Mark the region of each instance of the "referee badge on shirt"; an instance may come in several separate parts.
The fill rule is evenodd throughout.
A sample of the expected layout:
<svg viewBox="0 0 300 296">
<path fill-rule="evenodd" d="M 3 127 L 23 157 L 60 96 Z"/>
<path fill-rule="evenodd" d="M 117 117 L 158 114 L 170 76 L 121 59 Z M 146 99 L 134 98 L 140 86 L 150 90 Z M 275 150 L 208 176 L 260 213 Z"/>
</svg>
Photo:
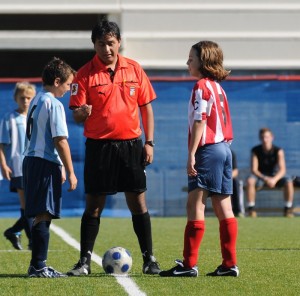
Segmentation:
<svg viewBox="0 0 300 296">
<path fill-rule="evenodd" d="M 136 87 L 132 86 L 130 88 L 130 96 L 135 96 L 135 88 Z"/>
<path fill-rule="evenodd" d="M 77 83 L 73 83 L 71 86 L 71 95 L 77 95 L 78 89 L 78 84 Z"/>
</svg>

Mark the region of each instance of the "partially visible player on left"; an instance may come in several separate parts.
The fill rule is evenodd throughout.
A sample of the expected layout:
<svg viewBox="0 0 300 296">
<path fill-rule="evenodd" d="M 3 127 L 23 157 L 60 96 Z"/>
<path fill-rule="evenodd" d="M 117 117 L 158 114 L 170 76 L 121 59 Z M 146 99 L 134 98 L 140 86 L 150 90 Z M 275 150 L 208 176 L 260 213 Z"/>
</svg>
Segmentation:
<svg viewBox="0 0 300 296">
<path fill-rule="evenodd" d="M 20 203 L 20 209 L 21 215 L 20 217 L 13 226 L 5 230 L 4 235 L 12 244 L 15 249 L 22 250 L 21 239 L 21 232 L 24 228 L 27 237 L 29 241 L 28 248 L 31 249 L 31 232 L 32 218 L 26 218 L 24 214 L 25 204 L 24 191 L 22 175 L 22 165 L 25 139 L 26 125 L 26 117 L 30 103 L 36 92 L 35 85 L 25 82 L 19 82 L 15 84 L 14 99 L 17 104 L 17 108 L 5 114 L 0 123 L 0 165 L 2 174 L 4 178 L 10 181 L 10 192 L 18 192 Z"/>
<path fill-rule="evenodd" d="M 64 277 L 65 275 L 46 265 L 50 235 L 50 226 L 52 219 L 60 219 L 62 192 L 62 184 L 68 176 L 69 187 L 69 191 L 75 190 L 77 185 L 77 179 L 74 172 L 69 145 L 67 140 L 68 134 L 65 112 L 63 105 L 57 98 L 61 98 L 70 88 L 75 72 L 70 66 L 58 58 L 54 58 L 45 65 L 42 75 L 43 86 L 44 90 L 38 93 L 32 101 L 29 108 L 27 119 L 27 124 L 25 148 L 25 157 L 23 163 L 23 168 L 25 199 L 26 203 L 25 212 L 26 216 L 34 217 L 34 222 L 32 228 L 32 252 L 30 264 L 28 271 L 29 277 L 38 277 L 51 278 Z"/>
</svg>

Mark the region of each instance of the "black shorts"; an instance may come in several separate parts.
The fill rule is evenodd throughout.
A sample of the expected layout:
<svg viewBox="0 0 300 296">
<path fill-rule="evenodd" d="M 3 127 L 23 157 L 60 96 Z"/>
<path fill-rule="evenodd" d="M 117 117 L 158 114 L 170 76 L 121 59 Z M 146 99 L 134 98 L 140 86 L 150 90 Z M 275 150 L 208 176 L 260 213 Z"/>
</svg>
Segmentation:
<svg viewBox="0 0 300 296">
<path fill-rule="evenodd" d="M 25 204 L 25 215 L 29 217 L 35 217 L 40 214 L 47 212 L 51 214 L 53 218 L 60 218 L 62 195 L 62 181 L 61 166 L 53 162 L 37 157 L 25 157 L 23 163 L 23 178 L 24 182 Z"/>
<path fill-rule="evenodd" d="M 12 177 L 10 181 L 10 192 L 17 192 L 18 189 L 21 190 L 25 189 L 24 188 L 23 181 L 23 177 L 21 176 L 17 177 Z"/>
<path fill-rule="evenodd" d="M 102 140 L 86 139 L 86 145 L 84 174 L 85 192 L 88 194 L 114 194 L 118 192 L 136 192 L 140 193 L 146 191 L 146 176 L 145 171 L 143 145 L 142 140 L 138 138 L 139 139 L 125 140 Z"/>
</svg>

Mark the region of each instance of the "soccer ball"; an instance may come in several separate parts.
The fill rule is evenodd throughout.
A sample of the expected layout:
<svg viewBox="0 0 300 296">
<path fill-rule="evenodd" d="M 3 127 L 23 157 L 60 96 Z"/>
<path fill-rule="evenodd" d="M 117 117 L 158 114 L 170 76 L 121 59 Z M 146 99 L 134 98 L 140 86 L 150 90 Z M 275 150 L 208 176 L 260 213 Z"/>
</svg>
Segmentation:
<svg viewBox="0 0 300 296">
<path fill-rule="evenodd" d="M 108 250 L 107 250 L 103 256 L 102 263 L 103 268 L 106 274 L 119 274 L 124 275 L 128 273 L 131 269 L 132 265 L 132 259 L 131 255 L 129 251 L 122 247 L 113 247 Z"/>
</svg>

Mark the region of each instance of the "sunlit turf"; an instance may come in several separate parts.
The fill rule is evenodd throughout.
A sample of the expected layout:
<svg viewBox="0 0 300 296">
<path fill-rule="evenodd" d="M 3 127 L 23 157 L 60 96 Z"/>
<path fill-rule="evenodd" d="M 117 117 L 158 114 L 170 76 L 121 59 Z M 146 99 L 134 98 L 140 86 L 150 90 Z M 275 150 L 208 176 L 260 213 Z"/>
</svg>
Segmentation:
<svg viewBox="0 0 300 296">
<path fill-rule="evenodd" d="M 239 269 L 241 273 L 239 278 L 217 278 L 205 277 L 206 273 L 213 271 L 221 262 L 219 243 L 218 224 L 216 218 L 209 217 L 206 221 L 206 230 L 199 254 L 199 278 L 161 278 L 157 276 L 142 275 L 142 261 L 136 237 L 133 231 L 130 218 L 101 218 L 100 231 L 94 249 L 95 253 L 102 256 L 107 249 L 113 246 L 122 246 L 130 250 L 133 258 L 133 267 L 130 276 L 140 289 L 148 295 L 277 295 L 300 295 L 300 273 L 299 269 L 300 247 L 300 223 L 299 216 L 291 219 L 280 217 L 273 217 L 252 219 L 248 218 L 239 218 L 239 233 L 237 249 Z M 10 243 L 2 236 L 0 243 L 1 266 L 0 271 L 0 295 L 36 295 L 40 293 L 52 295 L 127 295 L 124 289 L 119 285 L 114 277 L 105 275 L 103 269 L 93 262 L 91 275 L 86 277 L 57 279 L 28 279 L 26 274 L 30 259 L 30 252 L 26 250 L 18 251 L 13 249 Z M 183 235 L 186 219 L 181 218 L 152 218 L 152 225 L 154 254 L 163 270 L 174 266 L 174 259 L 182 257 Z M 69 270 L 79 260 L 79 252 L 64 242 L 55 234 L 51 232 L 49 251 L 47 264 L 62 272 Z M 80 217 L 57 219 L 53 223 L 62 228 L 79 242 L 80 226 Z M 1 233 L 16 220 L 3 218 L 0 222 Z M 26 249 L 27 239 L 23 233 L 22 246 Z"/>
</svg>

